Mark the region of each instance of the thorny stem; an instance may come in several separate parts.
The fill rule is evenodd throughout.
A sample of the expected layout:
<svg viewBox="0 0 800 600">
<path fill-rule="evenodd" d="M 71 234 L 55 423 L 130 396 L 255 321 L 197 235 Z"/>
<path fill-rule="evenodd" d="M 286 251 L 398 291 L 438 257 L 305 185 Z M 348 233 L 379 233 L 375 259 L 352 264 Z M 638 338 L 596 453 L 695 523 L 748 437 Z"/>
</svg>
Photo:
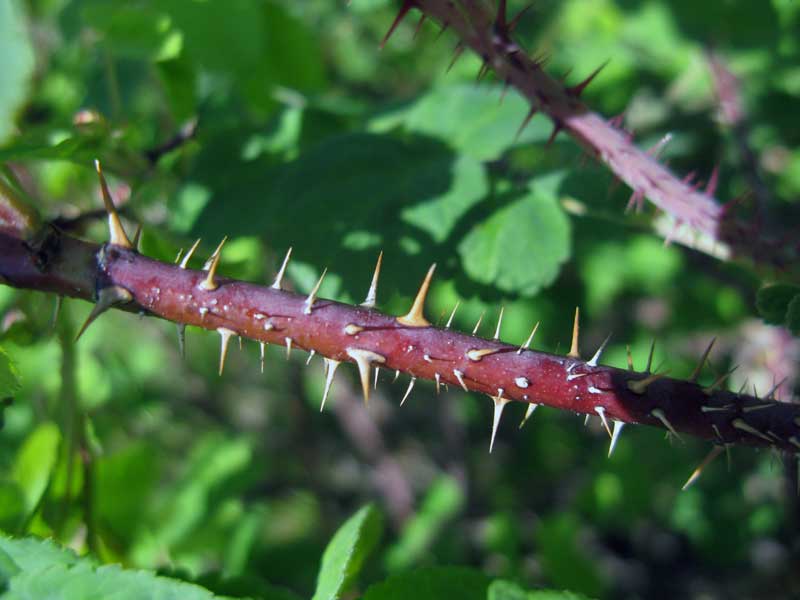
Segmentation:
<svg viewBox="0 0 800 600">
<path fill-rule="evenodd" d="M 95 309 L 98 315 L 104 301 L 110 298 L 121 308 L 219 332 L 225 341 L 235 334 L 256 341 L 316 352 L 332 364 L 346 361 L 356 363 L 368 386 L 370 365 L 401 372 L 413 377 L 461 387 L 493 397 L 497 420 L 506 403 L 513 400 L 601 417 L 608 423 L 615 421 L 660 427 L 678 436 L 696 436 L 723 445 L 763 446 L 790 452 L 800 451 L 800 406 L 723 390 L 721 384 L 706 388 L 694 382 L 598 365 L 596 355 L 590 361 L 518 348 L 497 340 L 488 340 L 415 321 L 411 325 L 375 310 L 319 298 L 310 303 L 308 297 L 280 289 L 217 277 L 209 287 L 209 272 L 191 270 L 153 260 L 129 248 L 112 244 L 99 245 L 78 240 L 51 227 L 39 236 L 35 246 L 0 231 L 0 281 L 9 285 L 102 302 Z"/>
<path fill-rule="evenodd" d="M 712 183 L 704 192 L 689 181 L 680 179 L 649 153 L 638 148 L 632 143 L 631 136 L 588 108 L 580 99 L 583 90 L 597 73 L 592 73 L 585 81 L 570 87 L 547 74 L 543 68 L 543 60 L 530 57 L 512 37 L 514 21 L 505 15 L 505 2 L 499 2 L 499 9 L 487 0 L 403 0 L 397 19 L 390 29 L 389 35 L 411 8 L 416 8 L 460 37 L 459 53 L 464 46 L 470 47 L 484 62 L 484 69 L 492 68 L 498 79 L 515 88 L 529 101 L 531 108 L 525 122 L 537 111 L 549 116 L 554 124 L 553 136 L 563 130 L 569 134 L 633 190 L 632 200 L 648 199 L 657 207 L 674 218 L 677 225 L 685 225 L 711 239 L 711 247 L 703 249 L 723 258 L 730 256 L 742 257 L 758 265 L 780 270 L 789 269 L 795 262 L 800 251 L 797 241 L 772 239 L 756 224 L 749 224 L 735 219 L 732 210 L 735 201 L 726 206 L 715 200 Z M 694 242 L 681 236 L 681 240 L 699 247 L 701 241 Z"/>
</svg>

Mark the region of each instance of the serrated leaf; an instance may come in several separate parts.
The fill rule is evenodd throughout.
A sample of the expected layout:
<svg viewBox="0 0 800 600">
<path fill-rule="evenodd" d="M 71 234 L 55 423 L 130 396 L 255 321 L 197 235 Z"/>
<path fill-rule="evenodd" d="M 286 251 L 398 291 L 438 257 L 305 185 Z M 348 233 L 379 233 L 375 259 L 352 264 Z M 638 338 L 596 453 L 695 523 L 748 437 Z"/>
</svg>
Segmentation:
<svg viewBox="0 0 800 600">
<path fill-rule="evenodd" d="M 364 596 L 363 600 L 406 600 L 410 598 L 417 600 L 440 600 L 446 598 L 457 598 L 461 600 L 485 600 L 490 581 L 489 577 L 478 571 L 466 568 L 456 567 L 428 567 L 393 576 L 383 582 L 370 586 Z"/>
<path fill-rule="evenodd" d="M 0 400 L 6 397 L 14 395 L 20 388 L 19 373 L 15 364 L 1 346 L 0 348 Z"/>
<path fill-rule="evenodd" d="M 34 58 L 23 15 L 21 4 L 13 0 L 0 2 L 0 54 L 3 58 L 3 67 L 0 71 L 0 145 L 4 142 L 13 130 L 16 114 L 27 95 L 29 81 L 34 67 Z"/>
<path fill-rule="evenodd" d="M 44 422 L 34 429 L 24 442 L 17 455 L 12 471 L 12 479 L 17 482 L 24 494 L 26 515 L 30 515 L 34 511 L 48 486 L 56 464 L 61 435 L 57 426 L 51 422 Z"/>
<path fill-rule="evenodd" d="M 81 560 L 89 562 L 89 558 L 79 559 L 72 550 L 60 547 L 51 540 L 43 540 L 32 537 L 20 538 L 11 538 L 0 535 L 0 549 L 10 557 L 21 571 L 39 572 L 55 565 L 62 565 L 67 566 L 76 564 Z"/>
<path fill-rule="evenodd" d="M 570 224 L 558 202 L 556 190 L 562 174 L 553 174 L 534 180 L 526 192 L 501 198 L 504 204 L 491 215 L 473 228 L 459 245 L 458 249 L 465 270 L 471 278 L 482 284 L 495 286 L 504 292 L 530 296 L 551 283 L 559 273 L 561 265 L 568 259 L 570 251 Z"/>
<path fill-rule="evenodd" d="M 382 530 L 381 517 L 373 505 L 367 505 L 361 509 L 339 528 L 324 552 L 317 580 L 317 585 L 313 600 L 333 600 L 339 598 L 355 580 L 366 558 L 378 542 Z"/>
<path fill-rule="evenodd" d="M 785 323 L 790 302 L 797 296 L 800 295 L 800 286 L 780 283 L 765 286 L 758 290 L 756 298 L 756 306 L 759 313 L 766 322 L 771 324 L 782 325 Z"/>
</svg>

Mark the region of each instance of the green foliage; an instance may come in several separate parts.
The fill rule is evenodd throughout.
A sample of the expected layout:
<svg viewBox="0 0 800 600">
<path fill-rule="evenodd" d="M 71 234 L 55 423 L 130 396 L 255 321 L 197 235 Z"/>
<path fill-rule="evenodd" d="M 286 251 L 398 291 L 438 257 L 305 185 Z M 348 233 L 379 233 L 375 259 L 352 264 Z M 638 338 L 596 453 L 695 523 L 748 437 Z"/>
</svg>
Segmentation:
<svg viewBox="0 0 800 600">
<path fill-rule="evenodd" d="M 778 325 L 784 325 L 796 335 L 800 335 L 800 286 L 789 284 L 772 284 L 759 289 L 756 301 L 756 305 L 759 312 L 766 322 Z"/>
<path fill-rule="evenodd" d="M 0 4 L 0 54 L 3 58 L 3 68 L 0 72 L 0 143 L 5 142 L 12 132 L 16 114 L 26 98 L 29 81 L 32 75 L 34 63 L 33 53 L 27 31 L 23 11 L 19 3 L 13 0 Z"/>
</svg>

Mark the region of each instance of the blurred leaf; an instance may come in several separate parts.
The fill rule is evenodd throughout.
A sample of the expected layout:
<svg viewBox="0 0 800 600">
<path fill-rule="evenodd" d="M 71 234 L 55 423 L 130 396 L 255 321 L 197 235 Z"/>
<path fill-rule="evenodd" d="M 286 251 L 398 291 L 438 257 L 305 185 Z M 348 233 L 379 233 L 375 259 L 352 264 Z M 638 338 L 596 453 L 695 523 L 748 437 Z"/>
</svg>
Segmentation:
<svg viewBox="0 0 800 600">
<path fill-rule="evenodd" d="M 537 544 L 540 549 L 544 570 L 549 580 L 559 587 L 569 587 L 593 596 L 600 596 L 603 589 L 603 583 L 598 568 L 591 560 L 585 548 L 579 541 L 581 524 L 574 513 L 562 513 L 542 520 L 537 532 Z"/>
<path fill-rule="evenodd" d="M 511 194 L 509 198 L 503 198 L 505 204 L 471 230 L 459 245 L 459 251 L 465 271 L 477 282 L 487 285 L 492 285 L 505 292 L 531 296 L 554 281 L 570 252 L 570 225 L 558 202 L 556 190 L 564 174 L 554 173 L 534 180 L 525 194 Z"/>
<path fill-rule="evenodd" d="M 8 0 L 0 4 L 0 55 L 3 60 L 3 67 L 0 71 L 0 144 L 4 143 L 13 131 L 17 111 L 27 96 L 30 78 L 34 68 L 34 58 L 27 32 L 27 25 L 23 16 L 21 4 L 14 0 Z"/>
<path fill-rule="evenodd" d="M 406 600 L 410 598 L 417 600 L 440 600 L 444 598 L 457 598 L 461 600 L 485 600 L 487 596 L 487 590 L 491 579 L 480 571 L 457 567 L 427 567 L 393 576 L 383 582 L 370 586 L 365 593 L 363 600 Z"/>
<path fill-rule="evenodd" d="M 30 515 L 37 507 L 49 483 L 56 464 L 61 437 L 60 431 L 54 423 L 47 422 L 39 425 L 27 438 L 18 452 L 12 471 L 12 477 L 18 483 L 24 494 L 26 515 Z"/>
<path fill-rule="evenodd" d="M 353 584 L 361 569 L 365 560 L 377 544 L 382 531 L 381 516 L 372 504 L 361 509 L 339 528 L 325 550 L 317 579 L 317 586 L 312 600 L 336 600 Z"/>
<path fill-rule="evenodd" d="M 10 557 L 21 571 L 32 572 L 40 572 L 55 565 L 71 566 L 77 564 L 80 559 L 70 550 L 58 546 L 51 540 L 45 540 L 29 537 L 17 539 L 0 535 L 0 549 Z M 81 559 L 88 563 L 91 559 Z"/>
<path fill-rule="evenodd" d="M 10 556 L 0 547 L 0 593 L 4 592 L 7 588 L 10 578 L 20 572 L 19 568 Z"/>
<path fill-rule="evenodd" d="M 544 589 L 540 590 L 526 590 L 512 582 L 504 580 L 495 580 L 489 587 L 487 600 L 589 600 L 586 596 L 568 591 L 548 590 Z"/>
<path fill-rule="evenodd" d="M 19 373 L 17 367 L 2 347 L 0 347 L 0 400 L 8 396 L 14 395 L 20 389 Z"/>
<path fill-rule="evenodd" d="M 800 294 L 792 299 L 789 304 L 786 315 L 786 326 L 795 336 L 800 336 Z"/>
<path fill-rule="evenodd" d="M 766 286 L 761 288 L 758 292 L 756 299 L 756 306 L 759 312 L 766 322 L 772 324 L 781 325 L 786 324 L 788 310 L 791 302 L 800 295 L 800 286 L 780 283 Z"/>
</svg>

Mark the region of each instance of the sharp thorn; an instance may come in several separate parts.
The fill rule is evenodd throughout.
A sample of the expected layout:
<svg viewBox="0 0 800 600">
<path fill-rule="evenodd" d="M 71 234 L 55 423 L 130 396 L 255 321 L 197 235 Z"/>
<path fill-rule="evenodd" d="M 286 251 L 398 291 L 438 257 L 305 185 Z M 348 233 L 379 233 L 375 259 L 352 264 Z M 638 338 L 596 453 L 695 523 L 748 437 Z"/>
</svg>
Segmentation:
<svg viewBox="0 0 800 600">
<path fill-rule="evenodd" d="M 189 260 L 192 258 L 200 244 L 201 240 L 202 239 L 198 238 L 186 254 L 182 258 L 179 265 L 181 269 L 186 269 L 188 265 Z"/>
<path fill-rule="evenodd" d="M 55 301 L 53 313 L 51 320 L 50 327 L 51 330 L 55 328 L 57 324 L 61 309 L 63 304 L 64 296 L 60 294 L 56 296 Z"/>
<path fill-rule="evenodd" d="M 518 349 L 517 353 L 518 355 L 522 353 L 522 351 L 528 349 L 534 337 L 539 326 L 540 322 L 537 322 L 533 328 L 529 336 L 523 345 Z"/>
<path fill-rule="evenodd" d="M 369 350 L 353 348 L 348 348 L 347 353 L 355 362 L 358 368 L 362 388 L 365 406 L 369 401 L 370 367 L 372 363 L 377 363 L 381 364 L 385 362 L 385 357 Z"/>
<path fill-rule="evenodd" d="M 453 373 L 463 390 L 469 392 L 469 390 L 463 378 L 464 375 L 463 372 L 457 369 L 453 369 Z"/>
<path fill-rule="evenodd" d="M 435 385 L 436 393 L 438 396 L 440 392 L 441 382 L 441 377 L 440 375 L 437 371 L 435 374 Z"/>
<path fill-rule="evenodd" d="M 266 343 L 262 342 L 259 343 L 260 349 L 260 372 L 264 374 L 265 358 L 265 351 Z"/>
<path fill-rule="evenodd" d="M 278 290 L 282 289 L 281 286 L 283 278 L 285 274 L 286 269 L 291 256 L 292 248 L 293 247 L 289 247 L 286 254 L 281 266 L 271 287 Z"/>
<path fill-rule="evenodd" d="M 316 354 L 316 350 L 313 349 L 309 351 L 309 354 L 307 358 L 306 365 L 307 366 L 308 366 L 315 355 Z"/>
<path fill-rule="evenodd" d="M 406 315 L 397 318 L 397 322 L 410 327 L 426 327 L 431 324 L 424 318 L 424 304 L 436 266 L 435 262 L 429 269 L 420 287 L 410 310 Z"/>
<path fill-rule="evenodd" d="M 598 361 L 602 353 L 605 349 L 611 337 L 611 334 L 609 334 L 602 343 L 596 352 L 593 356 L 587 363 L 587 365 L 594 367 L 598 366 Z"/>
<path fill-rule="evenodd" d="M 628 389 L 635 393 L 640 395 L 645 393 L 649 385 L 658 380 L 666 377 L 667 373 L 657 373 L 638 380 L 628 380 L 627 385 Z"/>
<path fill-rule="evenodd" d="M 401 370 L 397 369 L 395 370 L 395 374 L 393 378 L 393 383 L 395 383 L 399 377 L 400 373 L 400 371 Z"/>
<path fill-rule="evenodd" d="M 223 375 L 224 368 L 231 336 L 236 335 L 235 331 L 225 328 L 218 328 L 217 331 L 220 335 L 221 341 L 220 355 L 219 370 L 219 375 Z"/>
<path fill-rule="evenodd" d="M 325 357 L 324 359 L 325 378 L 326 377 L 320 411 L 321 413 L 324 409 L 324 407 L 331 388 L 335 372 L 341 362 Z"/>
<path fill-rule="evenodd" d="M 604 407 L 600 406 L 596 406 L 595 411 L 599 416 L 603 425 L 607 432 L 611 439 L 613 435 L 605 415 L 605 411 Z"/>
<path fill-rule="evenodd" d="M 504 313 L 504 308 L 505 307 L 501 306 L 496 328 L 493 338 L 495 340 L 499 340 L 500 338 L 501 329 L 502 321 Z"/>
<path fill-rule="evenodd" d="M 400 403 L 401 407 L 409 396 L 413 388 L 417 378 L 412 376 L 409 382 L 409 384 Z"/>
<path fill-rule="evenodd" d="M 715 445 L 705 458 L 701 462 L 689 477 L 681 489 L 684 491 L 694 484 L 699 479 L 706 467 L 724 451 L 724 447 Z"/>
<path fill-rule="evenodd" d="M 376 304 L 377 288 L 380 272 L 382 261 L 383 252 L 381 251 L 378 257 L 369 289 L 365 301 L 360 305 L 367 308 L 374 308 Z"/>
<path fill-rule="evenodd" d="M 293 341 L 291 337 L 285 337 L 284 340 L 285 340 L 286 350 L 286 356 L 287 362 L 290 358 L 290 357 L 292 349 Z"/>
<path fill-rule="evenodd" d="M 520 421 L 519 430 L 523 427 L 532 415 L 538 406 L 538 404 L 533 403 L 529 403 L 528 408 L 527 406 L 526 412 L 521 422 Z"/>
<path fill-rule="evenodd" d="M 719 386 L 726 381 L 731 374 L 737 370 L 739 365 L 737 365 L 719 377 L 708 387 L 703 389 L 704 393 L 708 395 L 712 394 Z"/>
<path fill-rule="evenodd" d="M 376 366 L 374 372 L 374 382 L 373 389 L 377 391 L 378 380 L 380 371 L 380 367 Z"/>
<path fill-rule="evenodd" d="M 563 124 L 559 121 L 554 121 L 553 128 L 551 134 L 546 143 L 546 148 L 550 147 L 556 138 L 559 132 L 563 129 Z"/>
<path fill-rule="evenodd" d="M 476 336 L 480 327 L 483 318 L 485 314 L 485 311 L 482 311 L 476 324 L 473 329 L 472 334 L 474 336 Z"/>
<path fill-rule="evenodd" d="M 75 341 L 77 342 L 86 330 L 94 321 L 99 316 L 111 307 L 117 304 L 126 303 L 133 300 L 132 294 L 126 289 L 120 286 L 110 286 L 99 290 L 97 301 L 87 318 L 76 335 Z"/>
<path fill-rule="evenodd" d="M 566 88 L 567 93 L 579 99 L 585 89 L 600 72 L 606 67 L 610 60 L 607 60 L 598 67 L 587 77 L 577 85 Z"/>
<path fill-rule="evenodd" d="M 139 246 L 142 230 L 142 225 L 138 224 L 134 233 L 132 241 L 132 245 L 133 249 L 139 252 Z"/>
<path fill-rule="evenodd" d="M 227 236 L 224 236 L 222 240 L 212 254 L 206 261 L 203 266 L 202 270 L 208 271 L 216 257 L 218 257 L 221 253 L 222 248 L 227 240 Z"/>
<path fill-rule="evenodd" d="M 659 420 L 669 432 L 675 436 L 678 440 L 682 441 L 682 439 L 671 423 L 667 418 L 663 410 L 659 408 L 656 408 L 650 411 L 650 415 Z"/>
<path fill-rule="evenodd" d="M 456 46 L 454 50 L 453 56 L 446 70 L 446 74 L 450 72 L 457 61 L 463 53 L 465 49 L 464 45 L 460 41 Z"/>
<path fill-rule="evenodd" d="M 415 0 L 404 0 L 396 16 L 389 29 L 380 43 L 379 48 L 383 49 L 391 36 L 394 32 L 400 23 L 411 9 L 415 6 Z"/>
<path fill-rule="evenodd" d="M 176 325 L 178 338 L 179 352 L 181 358 L 185 359 L 185 337 L 186 325 L 182 323 L 177 323 Z"/>
<path fill-rule="evenodd" d="M 95 159 L 95 167 L 100 182 L 101 192 L 106 211 L 108 215 L 108 220 L 110 235 L 110 243 L 127 248 L 133 247 L 123 227 L 112 198 L 99 160 Z"/>
<path fill-rule="evenodd" d="M 760 438 L 770 443 L 774 443 L 774 441 L 769 437 L 753 427 L 740 418 L 732 420 L 731 425 L 735 428 Z"/>
<path fill-rule="evenodd" d="M 320 277 L 316 283 L 314 287 L 309 294 L 304 304 L 303 314 L 310 315 L 320 287 L 325 276 L 327 272 L 327 266 L 323 271 Z"/>
<path fill-rule="evenodd" d="M 689 382 L 696 382 L 701 372 L 716 341 L 716 337 L 713 337 L 704 352 L 699 362 L 688 379 Z"/>
<path fill-rule="evenodd" d="M 183 249 L 181 246 L 178 251 L 175 260 L 174 258 L 174 263 L 177 264 L 180 262 L 183 255 Z"/>
<path fill-rule="evenodd" d="M 531 107 L 520 125 L 515 135 L 514 140 L 515 144 L 519 139 L 525 129 L 536 114 L 539 110 L 535 106 L 531 106 Z"/>
<path fill-rule="evenodd" d="M 608 455 L 609 459 L 612 456 L 620 435 L 624 427 L 625 423 L 621 421 L 615 421 L 613 431 L 611 435 L 611 440 L 609 446 Z"/>
<path fill-rule="evenodd" d="M 647 364 L 644 372 L 649 373 L 651 372 L 652 363 L 654 355 L 654 351 L 656 343 L 655 337 L 653 338 L 650 348 L 648 356 Z"/>
<path fill-rule="evenodd" d="M 446 324 L 445 329 L 450 329 L 451 326 L 455 315 L 458 308 L 459 308 L 460 302 L 461 301 L 457 301 L 448 319 Z"/>
<path fill-rule="evenodd" d="M 569 357 L 576 358 L 580 358 L 579 353 L 579 308 L 576 306 L 573 325 L 571 345 L 570 350 L 567 355 Z"/>
<path fill-rule="evenodd" d="M 492 430 L 489 449 L 489 453 L 492 453 L 494 443 L 504 407 L 510 400 L 503 398 L 503 389 L 499 387 L 497 396 L 493 396 L 491 397 L 494 403 Z"/>
<path fill-rule="evenodd" d="M 219 286 L 215 278 L 216 273 L 221 256 L 222 247 L 228 238 L 224 237 L 217 249 L 207 263 L 207 274 L 205 279 L 197 286 L 204 290 L 211 291 L 216 290 Z"/>
<path fill-rule="evenodd" d="M 767 393 L 764 397 L 766 399 L 770 399 L 775 400 L 774 395 L 781 386 L 788 380 L 788 375 L 775 384 L 773 386 Z"/>
</svg>

